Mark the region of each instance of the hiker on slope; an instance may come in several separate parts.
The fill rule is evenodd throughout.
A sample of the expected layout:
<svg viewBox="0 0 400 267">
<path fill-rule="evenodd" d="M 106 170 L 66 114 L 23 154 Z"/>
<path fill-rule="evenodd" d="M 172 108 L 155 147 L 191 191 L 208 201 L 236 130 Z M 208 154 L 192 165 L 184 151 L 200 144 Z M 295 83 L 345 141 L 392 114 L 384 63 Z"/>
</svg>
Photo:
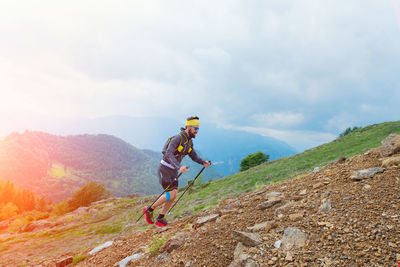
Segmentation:
<svg viewBox="0 0 400 267">
<path fill-rule="evenodd" d="M 212 163 L 202 160 L 196 153 L 193 147 L 192 138 L 195 138 L 199 130 L 199 117 L 188 117 L 186 123 L 186 127 L 181 129 L 181 133 L 170 138 L 165 145 L 162 151 L 163 157 L 160 163 L 158 171 L 159 181 L 166 192 L 152 205 L 150 207 L 146 206 L 142 209 L 145 214 L 146 220 L 149 224 L 153 224 L 153 212 L 155 208 L 163 204 L 164 205 L 156 220 L 155 224 L 159 226 L 165 226 L 169 223 L 165 222 L 164 216 L 176 198 L 178 189 L 178 181 L 176 178 L 178 175 L 178 170 L 183 174 L 189 169 L 185 166 L 181 166 L 182 159 L 188 154 L 192 160 L 202 165 L 206 168 Z"/>
</svg>

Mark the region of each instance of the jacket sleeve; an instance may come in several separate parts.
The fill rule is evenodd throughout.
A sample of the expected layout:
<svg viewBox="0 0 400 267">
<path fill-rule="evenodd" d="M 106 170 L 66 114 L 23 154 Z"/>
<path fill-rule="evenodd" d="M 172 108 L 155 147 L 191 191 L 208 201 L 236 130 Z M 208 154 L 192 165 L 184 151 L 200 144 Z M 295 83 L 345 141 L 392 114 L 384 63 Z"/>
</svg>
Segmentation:
<svg viewBox="0 0 400 267">
<path fill-rule="evenodd" d="M 197 154 L 192 146 L 192 149 L 190 153 L 189 154 L 190 157 L 193 161 L 197 162 L 197 163 L 202 165 L 204 162 Z"/>
<path fill-rule="evenodd" d="M 179 135 L 175 135 L 171 140 L 168 146 L 164 155 L 164 159 L 169 163 L 176 169 L 178 170 L 180 168 L 180 164 L 174 155 L 175 150 L 176 150 L 179 145 L 181 140 L 181 136 Z"/>
</svg>

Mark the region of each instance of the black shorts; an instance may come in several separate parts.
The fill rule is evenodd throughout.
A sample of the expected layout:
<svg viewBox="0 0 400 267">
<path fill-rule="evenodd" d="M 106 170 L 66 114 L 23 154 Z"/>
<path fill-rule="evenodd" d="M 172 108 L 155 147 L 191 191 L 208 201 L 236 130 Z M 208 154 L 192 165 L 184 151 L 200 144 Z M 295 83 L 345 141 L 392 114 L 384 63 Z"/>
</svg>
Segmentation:
<svg viewBox="0 0 400 267">
<path fill-rule="evenodd" d="M 160 165 L 158 171 L 159 181 L 165 191 L 168 192 L 174 190 L 178 188 L 178 180 L 174 180 L 177 176 L 178 175 L 178 171 L 170 168 L 161 164 Z M 172 185 L 171 183 L 172 181 Z"/>
</svg>

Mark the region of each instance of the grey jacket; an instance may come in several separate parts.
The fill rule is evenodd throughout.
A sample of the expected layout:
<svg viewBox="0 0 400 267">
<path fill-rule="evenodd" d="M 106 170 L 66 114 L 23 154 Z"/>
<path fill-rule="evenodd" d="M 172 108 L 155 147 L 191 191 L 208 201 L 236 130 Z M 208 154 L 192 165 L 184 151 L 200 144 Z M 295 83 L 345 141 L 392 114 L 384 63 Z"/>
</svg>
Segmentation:
<svg viewBox="0 0 400 267">
<path fill-rule="evenodd" d="M 181 133 L 174 136 L 171 139 L 164 147 L 162 151 L 163 155 L 163 160 L 173 166 L 177 171 L 181 166 L 181 162 L 183 158 L 188 154 L 192 160 L 202 165 L 204 162 L 197 154 L 194 149 L 192 140 L 184 130 Z M 181 151 L 177 151 L 179 146 L 182 146 Z"/>
</svg>

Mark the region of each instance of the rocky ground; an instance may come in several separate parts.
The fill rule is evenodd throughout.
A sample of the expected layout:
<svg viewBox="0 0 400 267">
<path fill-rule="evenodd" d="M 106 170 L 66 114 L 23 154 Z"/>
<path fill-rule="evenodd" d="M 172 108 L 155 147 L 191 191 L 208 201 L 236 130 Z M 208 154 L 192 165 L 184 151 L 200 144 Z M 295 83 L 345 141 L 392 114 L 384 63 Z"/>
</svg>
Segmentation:
<svg viewBox="0 0 400 267">
<path fill-rule="evenodd" d="M 167 227 L 162 228 L 155 226 L 149 230 L 135 232 L 116 239 L 111 246 L 86 258 L 77 266 L 119 266 L 120 261 L 128 257 L 133 256 L 126 266 L 324 266 L 396 266 L 400 260 L 400 157 L 399 152 L 400 144 L 393 141 L 400 138 L 395 136 L 381 147 L 348 159 L 342 159 L 331 165 L 279 183 L 267 186 L 258 191 L 244 194 L 237 198 L 224 200 L 215 209 L 170 223 Z M 149 251 L 150 244 L 160 236 L 168 240 L 154 256 Z"/>
</svg>

